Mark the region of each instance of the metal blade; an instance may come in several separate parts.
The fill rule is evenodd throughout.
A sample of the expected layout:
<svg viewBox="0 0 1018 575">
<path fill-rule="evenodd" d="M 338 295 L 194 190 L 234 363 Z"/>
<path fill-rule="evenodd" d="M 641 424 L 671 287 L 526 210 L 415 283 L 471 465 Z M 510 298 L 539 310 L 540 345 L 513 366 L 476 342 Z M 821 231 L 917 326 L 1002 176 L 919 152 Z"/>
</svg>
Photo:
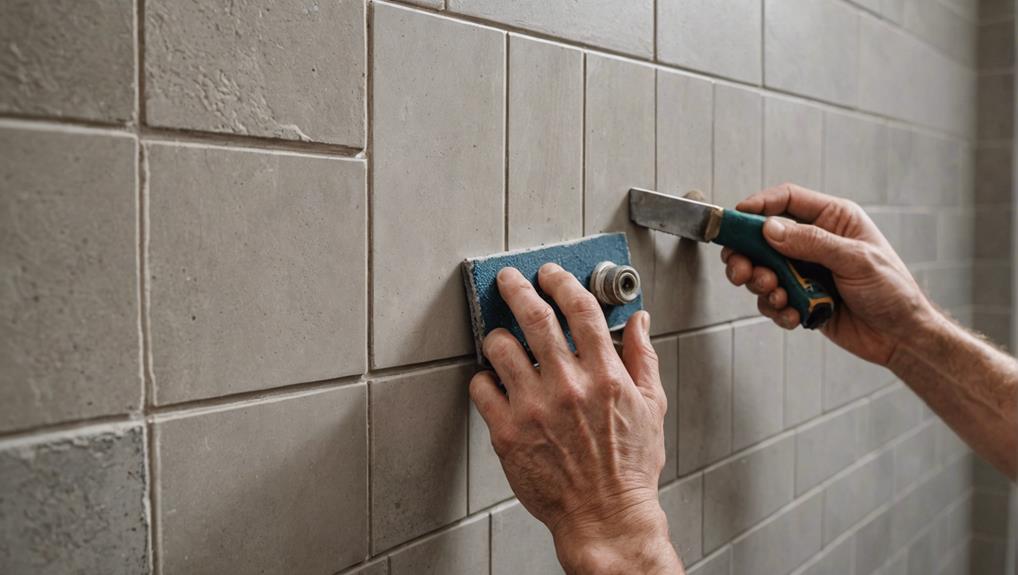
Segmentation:
<svg viewBox="0 0 1018 575">
<path fill-rule="evenodd" d="M 721 207 L 685 198 L 673 196 L 647 190 L 632 188 L 630 192 L 630 219 L 640 226 L 703 242 L 710 241 L 717 236 L 723 211 Z"/>
</svg>

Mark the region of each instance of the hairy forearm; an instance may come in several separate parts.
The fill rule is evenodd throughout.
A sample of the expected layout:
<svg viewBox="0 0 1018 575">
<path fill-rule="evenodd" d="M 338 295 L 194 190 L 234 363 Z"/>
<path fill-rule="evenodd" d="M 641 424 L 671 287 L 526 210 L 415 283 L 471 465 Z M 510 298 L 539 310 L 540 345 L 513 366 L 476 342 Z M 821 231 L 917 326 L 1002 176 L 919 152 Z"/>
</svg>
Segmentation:
<svg viewBox="0 0 1018 575">
<path fill-rule="evenodd" d="M 888 367 L 914 391 L 977 453 L 1014 480 L 1018 471 L 1018 362 L 986 341 L 957 325 L 935 310 L 931 310 L 919 321 L 915 330 L 897 346 Z"/>
</svg>

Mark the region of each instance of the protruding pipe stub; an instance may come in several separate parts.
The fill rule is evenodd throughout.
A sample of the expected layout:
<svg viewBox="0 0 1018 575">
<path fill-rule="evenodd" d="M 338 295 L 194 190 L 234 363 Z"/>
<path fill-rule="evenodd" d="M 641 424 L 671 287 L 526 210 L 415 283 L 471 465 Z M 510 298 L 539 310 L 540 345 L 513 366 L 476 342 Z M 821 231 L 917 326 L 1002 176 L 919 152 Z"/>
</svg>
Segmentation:
<svg viewBox="0 0 1018 575">
<path fill-rule="evenodd" d="M 628 265 L 618 265 L 610 261 L 603 261 L 596 266 L 591 276 L 589 289 L 603 305 L 624 305 L 635 301 L 639 294 L 641 284 L 638 272 L 632 267 Z"/>
</svg>

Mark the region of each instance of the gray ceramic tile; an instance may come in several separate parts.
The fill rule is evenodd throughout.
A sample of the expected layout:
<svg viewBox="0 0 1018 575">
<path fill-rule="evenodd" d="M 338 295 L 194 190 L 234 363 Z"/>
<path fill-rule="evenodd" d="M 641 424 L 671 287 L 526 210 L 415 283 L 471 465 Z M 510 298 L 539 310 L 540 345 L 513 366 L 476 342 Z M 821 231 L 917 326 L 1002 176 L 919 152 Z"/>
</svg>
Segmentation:
<svg viewBox="0 0 1018 575">
<path fill-rule="evenodd" d="M 467 384 L 473 371 L 471 365 L 438 368 L 380 380 L 371 383 L 372 552 L 377 553 L 464 517 L 467 510 L 467 426 L 468 401 Z"/>
<path fill-rule="evenodd" d="M 682 476 L 720 459 L 731 452 L 732 406 L 732 331 L 730 327 L 720 327 L 697 333 L 679 336 L 678 447 L 678 472 Z"/>
<path fill-rule="evenodd" d="M 29 0 L 11 0 L 0 5 L 0 34 L 7 48 L 0 53 L 0 112 L 22 115 L 68 117 L 105 122 L 123 123 L 133 119 L 136 82 L 134 49 L 135 39 L 134 1 L 128 0 L 96 0 L 89 2 L 62 0 L 43 3 Z"/>
<path fill-rule="evenodd" d="M 820 551 L 822 545 L 821 534 L 822 501 L 819 493 L 797 502 L 790 507 L 782 511 L 734 542 L 733 547 L 733 573 L 759 573 L 788 574 L 795 568 Z"/>
<path fill-rule="evenodd" d="M 530 515 L 522 505 L 515 501 L 491 511 L 491 575 L 514 575 L 524 573 L 538 573 L 551 575 L 564 573 L 558 561 L 552 537 L 546 527 Z"/>
<path fill-rule="evenodd" d="M 367 490 L 366 385 L 358 384 L 178 417 L 157 418 L 155 429 L 158 482 L 159 560 L 165 573 L 221 573 L 233 571 L 257 571 L 266 573 L 335 572 L 364 558 L 367 551 Z"/>
<path fill-rule="evenodd" d="M 353 570 L 348 573 L 344 573 L 344 575 L 388 575 L 389 571 L 388 558 L 384 557 L 367 564 L 362 567 Z"/>
<path fill-rule="evenodd" d="M 187 145 L 147 144 L 149 219 L 149 279 L 153 370 L 157 402 L 163 404 L 359 374 L 365 368 L 366 260 L 364 162 Z"/>
<path fill-rule="evenodd" d="M 661 61 L 759 85 L 761 78 L 761 29 L 762 9 L 761 0 L 736 0 L 725 2 L 714 2 L 710 0 L 661 0 L 657 5 L 657 57 Z"/>
<path fill-rule="evenodd" d="M 939 210 L 938 218 L 937 259 L 941 261 L 963 261 L 969 259 L 975 251 L 976 233 L 976 216 L 974 211 L 966 208 L 956 208 Z"/>
<path fill-rule="evenodd" d="M 50 575 L 77 573 L 133 574 L 147 572 L 150 559 L 148 550 L 147 469 L 145 462 L 145 435 L 142 427 L 119 426 L 86 429 L 70 434 L 42 435 L 0 443 L 0 571 L 5 573 Z"/>
<path fill-rule="evenodd" d="M 795 439 L 796 457 L 795 470 L 797 495 L 804 493 L 852 463 L 857 456 L 857 430 L 865 405 L 836 413 L 827 415 L 810 422 L 796 432 Z"/>
<path fill-rule="evenodd" d="M 825 361 L 823 380 L 823 402 L 825 411 L 829 410 L 869 394 L 894 381 L 894 376 L 889 370 L 858 358 L 825 339 L 824 357 Z"/>
<path fill-rule="evenodd" d="M 1013 149 L 1010 144 L 996 145 L 985 144 L 978 147 L 976 153 L 976 181 L 975 186 L 976 202 L 983 204 L 999 204 L 1011 202 L 1012 182 Z"/>
<path fill-rule="evenodd" d="M 583 55 L 579 50 L 511 34 L 509 38 L 508 120 L 508 248 L 515 249 L 568 240 L 582 236 L 583 194 Z"/>
<path fill-rule="evenodd" d="M 910 212 L 899 213 L 898 243 L 895 247 L 898 254 L 905 263 L 909 265 L 926 262 L 932 262 L 937 260 L 938 228 L 938 220 L 939 214 L 934 212 Z M 958 230 L 951 230 L 950 233 L 957 233 Z"/>
<path fill-rule="evenodd" d="M 936 437 L 937 462 L 943 465 L 954 461 L 968 450 L 966 443 L 942 420 L 935 420 L 934 425 L 936 429 L 937 439 Z"/>
<path fill-rule="evenodd" d="M 763 127 L 762 99 L 760 94 L 743 88 L 720 84 L 715 86 L 714 156 L 713 201 L 725 207 L 732 207 L 746 197 L 758 191 L 762 187 L 763 165 L 762 155 Z"/>
<path fill-rule="evenodd" d="M 934 529 L 929 529 L 909 545 L 907 551 L 907 575 L 919 575 L 936 572 L 937 568 L 937 551 L 934 547 Z"/>
<path fill-rule="evenodd" d="M 978 65 L 980 69 L 988 70 L 1013 68 L 1015 60 L 1015 33 L 1013 21 L 1007 20 L 1003 20 L 986 24 L 979 27 L 978 38 Z"/>
<path fill-rule="evenodd" d="M 824 192 L 848 198 L 863 204 L 885 202 L 888 168 L 887 163 L 887 131 L 884 124 L 866 117 L 835 112 L 826 112 L 825 117 L 824 161 L 825 171 Z"/>
<path fill-rule="evenodd" d="M 825 488 L 823 498 L 824 511 L 823 538 L 825 545 L 833 541 L 880 506 L 890 501 L 894 493 L 895 458 L 893 453 L 889 450 L 852 468 L 846 473 L 838 477 Z"/>
<path fill-rule="evenodd" d="M 977 210 L 975 217 L 975 228 L 978 232 L 975 243 L 975 258 L 985 260 L 1012 261 L 1012 249 L 1013 239 L 1012 228 L 1014 219 L 1012 210 L 997 208 L 985 208 Z"/>
<path fill-rule="evenodd" d="M 373 7 L 373 172 L 373 366 L 386 367 L 472 353 L 473 346 L 459 265 L 464 258 L 499 252 L 504 248 L 504 134 L 503 130 L 505 37 L 503 32 L 380 3 Z"/>
<path fill-rule="evenodd" d="M 663 484 L 675 478 L 677 474 L 678 438 L 678 422 L 679 402 L 678 398 L 679 374 L 678 341 L 676 337 L 671 337 L 655 341 L 653 344 L 659 359 L 659 373 L 668 403 L 668 407 L 664 420 L 664 437 L 666 460 L 659 482 Z"/>
<path fill-rule="evenodd" d="M 763 186 L 769 186 L 790 182 L 812 189 L 822 189 L 823 137 L 823 113 L 820 108 L 797 101 L 771 96 L 764 99 L 763 142 Z"/>
<path fill-rule="evenodd" d="M 418 541 L 390 556 L 390 572 L 394 575 L 470 575 L 489 572 L 489 516 L 485 514 L 471 519 L 450 529 Z"/>
<path fill-rule="evenodd" d="M 979 279 L 978 290 L 973 290 L 974 304 L 981 305 L 1003 307 L 1011 306 L 1012 296 L 1012 287 L 1013 276 L 1009 262 L 991 261 L 993 262 L 980 262 L 975 267 L 974 272 Z"/>
<path fill-rule="evenodd" d="M 714 102 L 714 85 L 708 80 L 663 69 L 657 74 L 657 191 L 674 195 L 682 195 L 691 190 L 699 190 L 709 198 L 712 190 Z"/>
<path fill-rule="evenodd" d="M 468 510 L 472 513 L 501 501 L 511 498 L 513 494 L 499 460 L 491 444 L 489 431 L 481 415 L 471 401 L 468 418 L 468 448 L 469 474 L 468 489 Z"/>
<path fill-rule="evenodd" d="M 688 575 L 731 575 L 732 555 L 731 548 L 727 547 L 700 562 L 688 571 Z"/>
<path fill-rule="evenodd" d="M 1009 508 L 1009 496 L 1006 494 L 975 491 L 972 510 L 974 533 L 992 537 L 1006 537 L 1008 532 Z"/>
<path fill-rule="evenodd" d="M 1004 474 L 999 471 L 989 463 L 982 459 L 977 457 L 974 461 L 973 472 L 975 487 L 983 491 L 998 493 L 1005 493 L 1009 491 L 1010 487 L 1010 482 Z"/>
<path fill-rule="evenodd" d="M 130 138 L 88 133 L 6 128 L 0 130 L 0 178 L 4 190 L 0 197 L 0 266 L 4 270 L 5 284 L 0 301 L 0 431 L 137 410 L 142 397 L 138 318 L 136 200 L 136 146 Z"/>
<path fill-rule="evenodd" d="M 621 231 L 627 234 L 633 265 L 644 278 L 653 278 L 654 263 L 653 238 L 650 231 L 630 223 L 628 212 L 628 192 L 631 187 L 654 189 L 655 169 L 655 70 L 649 66 L 615 58 L 587 54 L 586 100 L 585 191 L 584 234 L 591 234 L 609 231 Z M 653 301 L 653 281 L 643 283 L 644 302 Z"/>
<path fill-rule="evenodd" d="M 1015 8 L 1014 3 L 1010 0 L 980 0 L 979 5 L 979 15 L 980 21 L 987 21 L 1006 17 L 1014 14 Z"/>
<path fill-rule="evenodd" d="M 659 497 L 662 508 L 667 516 L 671 540 L 684 564 L 691 564 L 702 558 L 702 534 L 703 476 L 698 474 L 681 480 L 661 489 Z"/>
<path fill-rule="evenodd" d="M 850 106 L 855 104 L 857 97 L 858 49 L 858 12 L 839 0 L 766 0 L 764 14 L 764 73 L 767 86 L 824 100 Z"/>
<path fill-rule="evenodd" d="M 898 508 L 896 504 L 870 519 L 857 530 L 854 538 L 855 542 L 854 562 L 856 574 L 873 574 L 893 554 L 892 535 L 894 528 L 892 522 Z"/>
<path fill-rule="evenodd" d="M 792 437 L 785 437 L 748 451 L 704 473 L 704 531 L 703 540 L 705 553 L 715 550 L 736 535 L 765 518 L 793 499 L 794 446 Z"/>
<path fill-rule="evenodd" d="M 312 5 L 277 5 L 268 0 L 239 4 L 203 6 L 169 0 L 149 0 L 145 6 L 145 113 L 151 125 L 295 140 L 324 142 L 361 148 L 365 140 L 365 2 L 350 0 Z"/>
<path fill-rule="evenodd" d="M 783 331 L 768 319 L 736 324 L 734 328 L 733 359 L 733 450 L 737 451 L 778 433 L 783 429 L 784 376 L 783 367 Z"/>
<path fill-rule="evenodd" d="M 895 492 L 902 493 L 918 480 L 936 466 L 936 436 L 937 428 L 931 424 L 927 424 L 910 436 L 894 446 L 894 476 Z"/>
<path fill-rule="evenodd" d="M 822 553 L 818 554 L 806 564 L 802 570 L 795 573 L 798 575 L 840 575 L 846 573 L 852 573 L 853 565 L 854 539 L 847 538 L 831 546 L 826 547 Z"/>
<path fill-rule="evenodd" d="M 953 140 L 899 127 L 890 127 L 888 131 L 887 185 L 888 189 L 888 201 L 892 204 L 923 206 L 964 204 L 970 201 L 966 188 L 971 186 L 965 179 L 964 155 L 971 153 L 966 147 Z"/>
<path fill-rule="evenodd" d="M 973 67 L 977 64 L 977 42 L 980 28 L 973 25 L 972 20 L 943 2 L 930 2 L 926 0 L 904 0 L 904 13 L 903 22 L 904 28 L 931 45 L 950 59 L 961 65 Z"/>
<path fill-rule="evenodd" d="M 822 396 L 823 358 L 824 336 L 814 331 L 799 329 L 786 331 L 784 337 L 784 374 L 785 378 L 784 401 L 784 424 L 786 428 L 797 425 L 820 414 L 822 410 Z"/>
<path fill-rule="evenodd" d="M 504 2 L 500 0 L 447 0 L 449 10 L 498 22 L 611 50 L 648 57 L 653 55 L 654 16 L 652 0 L 637 0 L 627 3 L 624 10 L 609 0 L 582 0 L 570 2 L 547 2 L 543 0 L 520 0 L 512 2 Z"/>
</svg>

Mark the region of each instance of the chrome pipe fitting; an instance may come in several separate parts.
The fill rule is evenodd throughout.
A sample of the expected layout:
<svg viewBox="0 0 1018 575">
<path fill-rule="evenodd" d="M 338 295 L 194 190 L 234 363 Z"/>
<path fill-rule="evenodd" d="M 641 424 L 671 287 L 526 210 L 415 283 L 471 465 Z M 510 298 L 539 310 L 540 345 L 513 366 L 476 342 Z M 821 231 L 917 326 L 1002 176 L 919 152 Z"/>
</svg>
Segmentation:
<svg viewBox="0 0 1018 575">
<path fill-rule="evenodd" d="M 610 261 L 603 261 L 596 266 L 591 276 L 589 289 L 595 296 L 598 301 L 604 305 L 623 305 L 633 302 L 639 296 L 641 283 L 638 272 L 632 267 L 628 265 L 618 265 Z"/>
</svg>

